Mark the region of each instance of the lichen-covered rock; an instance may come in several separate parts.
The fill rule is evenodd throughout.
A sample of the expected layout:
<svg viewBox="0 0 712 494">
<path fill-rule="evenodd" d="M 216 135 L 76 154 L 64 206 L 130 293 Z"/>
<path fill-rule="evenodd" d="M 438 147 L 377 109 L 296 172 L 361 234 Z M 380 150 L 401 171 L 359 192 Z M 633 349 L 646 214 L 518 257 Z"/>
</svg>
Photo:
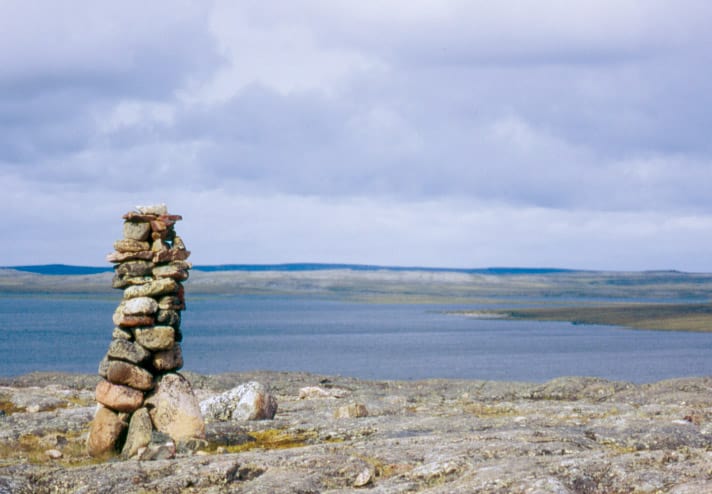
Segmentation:
<svg viewBox="0 0 712 494">
<path fill-rule="evenodd" d="M 207 421 L 216 421 L 235 420 L 240 421 L 273 419 L 277 411 L 278 406 L 276 400 L 269 391 L 267 387 L 258 382 L 250 382 L 240 385 L 222 394 L 203 400 L 200 404 L 201 412 Z"/>
<path fill-rule="evenodd" d="M 154 352 L 152 362 L 154 368 L 159 371 L 168 371 L 179 370 L 183 365 L 183 359 L 181 345 L 177 343 L 169 350 Z"/>
<path fill-rule="evenodd" d="M 174 280 L 170 278 L 160 278 L 145 284 L 127 287 L 124 291 L 124 299 L 129 299 L 139 297 L 156 297 L 162 295 L 174 293 L 178 291 L 178 283 Z"/>
<path fill-rule="evenodd" d="M 151 353 L 140 345 L 134 342 L 123 339 L 113 339 L 107 352 L 107 356 L 111 359 L 122 360 L 133 363 L 141 363 L 150 357 Z"/>
<path fill-rule="evenodd" d="M 147 446 L 151 442 L 152 432 L 152 424 L 148 409 L 141 407 L 132 414 L 129 424 L 126 439 L 122 449 L 121 455 L 125 458 L 131 458 L 142 448 Z"/>
<path fill-rule="evenodd" d="M 149 409 L 151 418 L 155 429 L 168 435 L 176 441 L 191 438 L 202 438 L 205 434 L 205 426 L 198 401 L 194 394 L 190 384 L 182 375 L 175 373 L 170 373 L 162 376 L 158 381 L 153 392 L 146 397 L 145 404 Z"/>
<path fill-rule="evenodd" d="M 136 328 L 134 331 L 134 335 L 136 342 L 146 349 L 153 351 L 159 351 L 171 349 L 175 343 L 175 331 L 173 327 L 169 326 L 154 326 L 147 328 Z"/>
<path fill-rule="evenodd" d="M 150 236 L 151 230 L 150 223 L 144 222 L 130 221 L 126 221 L 123 226 L 123 235 L 125 239 L 128 239 L 140 241 L 144 241 Z"/>
</svg>

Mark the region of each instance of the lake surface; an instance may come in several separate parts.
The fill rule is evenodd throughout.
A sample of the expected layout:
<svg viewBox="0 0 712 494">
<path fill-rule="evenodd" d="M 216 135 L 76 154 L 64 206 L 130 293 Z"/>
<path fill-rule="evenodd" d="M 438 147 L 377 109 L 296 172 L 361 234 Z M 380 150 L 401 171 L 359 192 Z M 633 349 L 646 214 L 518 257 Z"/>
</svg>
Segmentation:
<svg viewBox="0 0 712 494">
<path fill-rule="evenodd" d="M 456 378 L 542 382 L 560 376 L 579 375 L 637 382 L 650 382 L 673 377 L 712 375 L 712 333 L 661 332 L 630 330 L 622 328 L 552 322 L 486 320 L 443 314 L 445 310 L 478 309 L 471 305 L 368 304 L 285 296 L 229 296 L 221 297 L 192 297 L 183 316 L 185 370 L 207 373 L 264 369 L 347 375 L 370 379 Z M 113 326 L 110 317 L 121 298 L 104 296 L 7 296 L 0 294 L 0 375 L 11 376 L 38 370 L 94 373 L 109 344 Z"/>
</svg>

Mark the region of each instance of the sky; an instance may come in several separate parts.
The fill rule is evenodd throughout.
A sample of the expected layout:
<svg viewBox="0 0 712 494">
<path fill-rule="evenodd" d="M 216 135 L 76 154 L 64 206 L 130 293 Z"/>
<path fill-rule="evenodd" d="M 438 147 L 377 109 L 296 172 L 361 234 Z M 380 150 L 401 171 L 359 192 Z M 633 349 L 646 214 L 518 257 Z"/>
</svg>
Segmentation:
<svg viewBox="0 0 712 494">
<path fill-rule="evenodd" d="M 138 205 L 164 203 L 184 220 L 176 225 L 196 264 L 318 262 L 441 267 L 517 266 L 615 270 L 671 269 L 712 272 L 712 29 L 712 3 L 705 0 L 486 1 L 472 0 L 293 0 L 286 2 L 157 0 L 146 2 L 0 0 L 0 266 L 56 263 L 101 266 L 122 231 L 122 215 Z"/>
</svg>

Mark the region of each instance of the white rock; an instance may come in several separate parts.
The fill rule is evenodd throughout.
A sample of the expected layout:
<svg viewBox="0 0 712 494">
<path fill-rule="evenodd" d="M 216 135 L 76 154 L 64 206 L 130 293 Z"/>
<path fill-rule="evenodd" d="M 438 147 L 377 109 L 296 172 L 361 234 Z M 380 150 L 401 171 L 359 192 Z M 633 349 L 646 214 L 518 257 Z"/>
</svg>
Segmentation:
<svg viewBox="0 0 712 494">
<path fill-rule="evenodd" d="M 317 386 L 308 386 L 300 389 L 299 392 L 299 399 L 331 398 L 342 398 L 348 394 L 346 390 L 335 388 L 330 388 L 328 389 Z"/>
<path fill-rule="evenodd" d="M 277 409 L 277 404 L 276 400 L 265 386 L 257 382 L 249 382 L 240 385 L 222 394 L 203 400 L 200 404 L 200 409 L 206 421 L 220 421 L 235 420 L 240 421 L 273 419 Z"/>
<path fill-rule="evenodd" d="M 124 302 L 122 311 L 126 315 L 149 315 L 155 313 L 158 309 L 158 304 L 156 300 L 150 297 L 137 297 Z"/>
<path fill-rule="evenodd" d="M 63 456 L 62 452 L 56 449 L 51 449 L 46 451 L 45 452 L 46 456 L 47 456 L 52 459 L 59 459 Z"/>
<path fill-rule="evenodd" d="M 168 214 L 168 210 L 165 202 L 160 204 L 152 205 L 141 205 L 135 207 L 141 214 L 154 214 L 159 215 Z"/>
</svg>

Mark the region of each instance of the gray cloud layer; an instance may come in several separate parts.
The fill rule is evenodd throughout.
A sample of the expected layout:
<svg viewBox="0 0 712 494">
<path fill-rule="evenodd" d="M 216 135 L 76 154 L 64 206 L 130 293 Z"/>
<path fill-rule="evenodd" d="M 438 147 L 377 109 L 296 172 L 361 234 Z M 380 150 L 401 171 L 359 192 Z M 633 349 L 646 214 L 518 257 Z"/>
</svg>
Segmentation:
<svg viewBox="0 0 712 494">
<path fill-rule="evenodd" d="M 68 239 L 58 253 L 38 246 L 36 231 L 51 230 L 42 208 L 61 212 L 73 225 L 102 233 L 91 250 L 114 235 L 103 225 L 135 203 L 162 200 L 202 224 L 191 228 L 207 262 L 273 262 L 303 260 L 435 265 L 540 264 L 583 267 L 711 269 L 712 258 L 700 245 L 711 241 L 712 206 L 707 188 L 712 181 L 712 143 L 705 133 L 712 125 L 710 34 L 704 20 L 711 18 L 712 7 L 701 1 L 539 2 L 536 11 L 519 2 L 387 2 L 375 3 L 300 1 L 277 6 L 248 2 L 129 2 L 120 4 L 70 1 L 48 5 L 14 1 L 0 3 L 0 43 L 9 49 L 0 51 L 0 178 L 10 191 L 0 202 L 5 215 L 18 220 L 0 227 L 0 233 L 19 239 L 0 250 L 0 264 L 81 261 Z M 225 232 L 222 225 L 233 218 L 252 241 Z M 206 231 L 222 236 L 222 242 L 202 242 Z M 233 216 L 220 218 L 215 209 L 229 210 Z"/>
</svg>

